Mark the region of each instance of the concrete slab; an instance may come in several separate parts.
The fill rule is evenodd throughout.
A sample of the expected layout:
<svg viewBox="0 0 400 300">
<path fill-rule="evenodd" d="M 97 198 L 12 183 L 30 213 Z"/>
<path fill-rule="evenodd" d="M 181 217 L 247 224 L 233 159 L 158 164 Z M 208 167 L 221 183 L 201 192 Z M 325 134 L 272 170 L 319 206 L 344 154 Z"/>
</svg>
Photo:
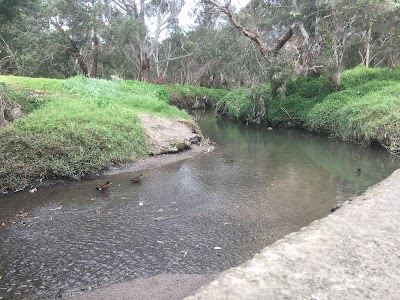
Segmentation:
<svg viewBox="0 0 400 300">
<path fill-rule="evenodd" d="M 400 170 L 397 170 L 388 178 L 370 189 L 362 195 L 348 202 L 342 207 L 322 220 L 316 221 L 299 232 L 294 233 L 266 248 L 249 261 L 238 267 L 230 269 L 219 276 L 211 283 L 201 289 L 195 295 L 185 298 L 186 300 L 215 299 L 337 299 L 400 299 Z"/>
</svg>

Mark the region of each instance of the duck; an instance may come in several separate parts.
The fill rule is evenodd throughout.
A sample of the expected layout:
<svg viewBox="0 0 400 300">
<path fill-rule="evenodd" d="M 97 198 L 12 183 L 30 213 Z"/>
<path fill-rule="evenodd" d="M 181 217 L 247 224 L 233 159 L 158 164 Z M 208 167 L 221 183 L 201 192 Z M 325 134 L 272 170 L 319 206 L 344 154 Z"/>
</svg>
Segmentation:
<svg viewBox="0 0 400 300">
<path fill-rule="evenodd" d="M 96 190 L 102 191 L 102 192 L 110 188 L 112 184 L 111 181 L 107 181 L 107 182 L 103 184 L 96 187 Z"/>
<path fill-rule="evenodd" d="M 29 193 L 33 193 L 37 192 L 37 188 L 33 188 L 29 190 Z"/>
<path fill-rule="evenodd" d="M 140 176 L 135 176 L 131 178 L 130 179 L 131 182 L 134 183 L 140 183 L 141 181 L 141 177 L 142 179 L 143 175 L 138 175 Z"/>
<path fill-rule="evenodd" d="M 361 168 L 357 168 L 355 172 L 357 173 L 361 173 Z"/>
</svg>

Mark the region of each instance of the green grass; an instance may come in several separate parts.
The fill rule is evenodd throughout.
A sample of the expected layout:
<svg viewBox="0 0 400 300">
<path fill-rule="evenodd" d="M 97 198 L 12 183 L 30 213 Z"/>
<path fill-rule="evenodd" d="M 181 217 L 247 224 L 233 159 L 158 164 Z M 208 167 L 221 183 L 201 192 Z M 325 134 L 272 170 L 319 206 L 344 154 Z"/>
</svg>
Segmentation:
<svg viewBox="0 0 400 300">
<path fill-rule="evenodd" d="M 126 162 L 148 155 L 150 151 L 147 138 L 139 118 L 141 114 L 152 115 L 164 118 L 181 118 L 187 120 L 188 124 L 196 126 L 187 113 L 168 104 L 170 87 L 160 86 L 135 81 L 110 81 L 86 78 L 79 76 L 64 80 L 30 78 L 7 76 L 0 76 L 0 82 L 6 82 L 2 86 L 7 98 L 19 105 L 24 102 L 37 104 L 26 110 L 26 116 L 15 121 L 10 128 L 0 130 L 0 159 L 3 163 L 0 167 L 0 186 L 1 192 L 20 190 L 30 185 L 32 181 L 42 178 L 59 177 L 77 179 L 115 164 Z M 11 96 L 20 93 L 21 97 Z"/>
</svg>

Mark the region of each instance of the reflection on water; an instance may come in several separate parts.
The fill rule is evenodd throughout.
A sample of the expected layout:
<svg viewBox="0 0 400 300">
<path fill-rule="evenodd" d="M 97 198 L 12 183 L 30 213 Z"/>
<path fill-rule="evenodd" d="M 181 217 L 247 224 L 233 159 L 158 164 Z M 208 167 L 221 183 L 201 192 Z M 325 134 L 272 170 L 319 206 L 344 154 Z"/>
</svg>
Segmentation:
<svg viewBox="0 0 400 300">
<path fill-rule="evenodd" d="M 225 121 L 217 121 L 209 115 L 201 116 L 198 121 L 204 133 L 217 143 L 215 150 L 162 168 L 142 172 L 145 176 L 141 184 L 133 184 L 128 180 L 133 174 L 121 174 L 108 177 L 114 182 L 112 188 L 102 194 L 94 189 L 99 181 L 86 181 L 43 189 L 34 194 L 24 193 L 0 197 L 0 299 L 18 299 L 34 295 L 40 298 L 56 298 L 68 293 L 131 279 L 164 273 L 177 274 L 201 274 L 216 273 L 247 260 L 267 245 L 329 213 L 331 208 L 366 189 L 389 175 L 400 163 L 384 151 L 365 149 L 297 131 L 279 130 L 268 131 L 260 127 L 242 125 Z M 363 168 L 361 175 L 354 172 L 357 167 Z M 225 159 L 233 159 L 234 163 L 225 163 Z"/>
</svg>

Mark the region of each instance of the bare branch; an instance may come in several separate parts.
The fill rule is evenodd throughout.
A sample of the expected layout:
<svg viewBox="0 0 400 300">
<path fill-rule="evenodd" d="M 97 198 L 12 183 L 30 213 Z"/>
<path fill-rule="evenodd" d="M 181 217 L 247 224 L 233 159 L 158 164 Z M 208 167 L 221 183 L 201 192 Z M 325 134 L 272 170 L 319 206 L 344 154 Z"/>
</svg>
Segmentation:
<svg viewBox="0 0 400 300">
<path fill-rule="evenodd" d="M 171 61 L 187 57 L 194 55 L 191 53 L 188 54 L 176 57 L 164 59 L 164 60 L 157 61 L 158 64 L 163 63 L 169 61 Z"/>
<path fill-rule="evenodd" d="M 256 44 L 259 50 L 263 57 L 267 57 L 271 55 L 276 56 L 280 50 L 293 35 L 296 24 L 293 24 L 276 42 L 272 48 L 267 48 L 261 40 L 258 34 L 244 27 L 235 17 L 232 11 L 231 6 L 229 1 L 223 6 L 218 2 L 214 0 L 201 0 L 202 2 L 210 5 L 216 8 L 220 12 L 224 14 L 228 17 L 230 22 L 236 29 L 240 31 L 241 34 L 248 38 Z"/>
</svg>

